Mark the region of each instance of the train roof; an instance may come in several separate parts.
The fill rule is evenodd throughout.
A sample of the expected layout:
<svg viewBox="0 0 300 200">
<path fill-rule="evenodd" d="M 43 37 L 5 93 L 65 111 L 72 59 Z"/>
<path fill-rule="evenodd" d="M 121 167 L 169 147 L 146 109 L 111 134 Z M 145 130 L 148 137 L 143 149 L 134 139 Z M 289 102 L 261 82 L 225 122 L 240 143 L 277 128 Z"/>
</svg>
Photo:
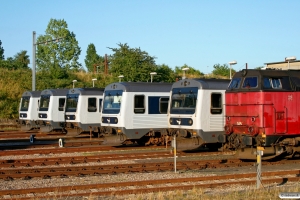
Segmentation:
<svg viewBox="0 0 300 200">
<path fill-rule="evenodd" d="M 199 89 L 216 90 L 226 90 L 230 82 L 230 80 L 228 79 L 184 79 L 173 83 L 173 84 L 172 88 L 183 87 L 186 85 L 186 86 L 191 87 L 198 87 Z"/>
<path fill-rule="evenodd" d="M 115 83 L 110 84 L 104 88 L 106 89 L 104 90 L 122 90 L 128 92 L 170 92 L 172 85 L 172 83 L 153 82 L 117 82 Z"/>
<path fill-rule="evenodd" d="M 104 89 L 105 88 L 72 88 L 74 89 L 69 89 L 68 94 L 78 94 L 86 96 L 91 95 L 103 95 Z"/>
<path fill-rule="evenodd" d="M 43 90 L 41 93 L 41 95 L 45 95 L 58 96 L 66 96 L 67 93 L 69 89 L 45 89 L 47 90 Z"/>
<path fill-rule="evenodd" d="M 41 91 L 27 91 L 23 93 L 22 96 L 22 97 L 26 96 L 35 97 L 40 97 Z"/>
<path fill-rule="evenodd" d="M 281 90 L 286 91 L 300 91 L 300 70 L 290 69 L 290 70 L 268 69 L 264 70 L 254 69 L 244 69 L 234 74 L 233 79 L 229 86 L 228 91 L 232 91 L 232 90 L 236 91 L 241 90 L 245 91 L 246 90 L 256 91 L 259 90 L 274 90 L 274 88 L 266 87 L 264 81 L 270 79 L 277 79 L 281 80 L 281 87 L 279 88 L 275 88 L 277 92 Z M 232 86 L 234 79 L 240 78 L 242 79 L 247 77 L 251 78 L 252 77 L 257 77 L 257 87 L 245 87 L 240 86 L 239 88 L 235 87 L 232 87 Z M 240 84 L 241 85 L 245 83 Z"/>
<path fill-rule="evenodd" d="M 237 77 L 254 76 L 262 76 L 279 77 L 284 76 L 295 77 L 299 77 L 300 79 L 300 70 L 291 69 L 289 70 L 270 69 L 261 70 L 257 69 L 256 69 L 244 69 L 240 71 L 235 73 L 236 74 L 232 77 L 234 78 Z"/>
</svg>

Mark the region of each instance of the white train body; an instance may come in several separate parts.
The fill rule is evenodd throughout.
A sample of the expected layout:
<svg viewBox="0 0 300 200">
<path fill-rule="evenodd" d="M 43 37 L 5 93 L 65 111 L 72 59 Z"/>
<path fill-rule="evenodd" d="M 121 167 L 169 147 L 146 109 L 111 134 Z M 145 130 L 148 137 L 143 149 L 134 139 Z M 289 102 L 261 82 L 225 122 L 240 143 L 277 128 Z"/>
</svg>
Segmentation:
<svg viewBox="0 0 300 200">
<path fill-rule="evenodd" d="M 120 82 L 118 83 L 113 83 L 106 86 L 104 97 L 101 124 L 102 132 L 110 134 L 126 135 L 126 139 L 133 140 L 137 140 L 149 133 L 154 134 L 163 130 L 167 130 L 168 126 L 167 110 L 170 91 L 172 84 L 168 83 L 125 82 Z"/>
<path fill-rule="evenodd" d="M 46 89 L 41 92 L 38 115 L 38 124 L 39 122 L 41 132 L 50 132 L 56 130 L 63 130 L 64 126 L 64 117 L 65 109 L 64 111 L 66 97 L 68 90 L 69 89 Z"/>
<path fill-rule="evenodd" d="M 32 129 L 39 128 L 39 125 L 37 124 L 38 116 L 38 108 L 41 91 L 27 91 L 23 93 L 20 101 L 19 110 L 19 122 L 21 125 L 21 129 L 25 131 L 27 131 Z"/>
<path fill-rule="evenodd" d="M 195 145 L 211 143 L 217 143 L 220 134 L 224 134 L 225 98 L 225 91 L 229 84 L 229 80 L 215 79 L 183 79 L 173 84 L 171 92 L 169 111 L 169 128 L 172 135 L 176 134 L 180 137 L 185 138 L 197 138 Z"/>
<path fill-rule="evenodd" d="M 68 133 L 72 128 L 79 134 L 83 132 L 89 132 L 91 127 L 94 132 L 98 132 L 101 125 L 100 121 L 101 117 L 101 108 L 103 97 L 104 88 L 75 88 L 69 90 L 67 94 L 66 106 L 65 119 L 66 124 L 66 128 L 68 128 Z"/>
</svg>

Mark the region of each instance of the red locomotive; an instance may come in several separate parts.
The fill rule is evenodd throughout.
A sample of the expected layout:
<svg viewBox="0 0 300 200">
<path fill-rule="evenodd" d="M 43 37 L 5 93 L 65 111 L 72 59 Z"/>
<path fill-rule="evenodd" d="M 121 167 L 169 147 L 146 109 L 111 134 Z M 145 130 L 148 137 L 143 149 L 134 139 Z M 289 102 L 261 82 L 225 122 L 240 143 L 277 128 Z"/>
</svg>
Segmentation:
<svg viewBox="0 0 300 200">
<path fill-rule="evenodd" d="M 266 70 L 244 69 L 235 74 L 225 93 L 225 98 L 226 102 L 225 106 L 226 110 L 225 123 L 225 136 L 219 139 L 225 142 L 223 148 L 232 149 L 236 149 L 238 153 L 239 158 L 246 159 L 253 159 L 256 154 L 256 147 L 264 147 L 263 158 L 268 159 L 280 156 L 294 157 L 300 150 L 300 70 L 274 70 L 268 69 Z"/>
</svg>

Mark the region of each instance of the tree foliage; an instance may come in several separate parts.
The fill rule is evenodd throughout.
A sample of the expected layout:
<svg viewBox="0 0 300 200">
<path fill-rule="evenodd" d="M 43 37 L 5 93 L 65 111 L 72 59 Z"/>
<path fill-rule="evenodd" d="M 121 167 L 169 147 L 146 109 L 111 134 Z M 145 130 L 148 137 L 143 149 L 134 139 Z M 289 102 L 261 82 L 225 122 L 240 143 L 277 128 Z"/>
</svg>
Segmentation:
<svg viewBox="0 0 300 200">
<path fill-rule="evenodd" d="M 85 65 L 87 69 L 88 72 L 92 72 L 94 71 L 94 67 L 97 67 L 98 65 L 98 70 L 103 71 L 104 69 L 104 58 L 98 55 L 96 49 L 95 45 L 91 43 L 92 44 L 89 44 L 86 52 Z"/>
<path fill-rule="evenodd" d="M 123 81 L 149 81 L 150 79 L 150 74 L 151 72 L 155 72 L 157 68 L 155 62 L 155 57 L 150 56 L 147 52 L 143 51 L 139 48 L 130 48 L 126 43 L 124 44 L 118 43 L 119 48 L 108 48 L 111 49 L 114 53 L 110 57 L 110 72 L 116 74 L 117 76 L 120 75 L 124 75 L 124 77 Z"/>
<path fill-rule="evenodd" d="M 156 82 L 170 82 L 170 83 L 174 82 L 176 78 L 175 79 L 175 75 L 174 71 L 167 65 L 163 64 L 162 65 L 158 65 L 157 68 L 156 73 L 157 71 L 157 75 L 153 77 L 153 81 Z"/>
<path fill-rule="evenodd" d="M 185 72 L 185 76 L 188 78 L 198 78 L 204 75 L 204 74 L 190 66 L 189 66 L 186 64 L 184 64 L 184 65 L 180 67 L 176 66 L 174 72 L 175 70 L 175 74 L 176 78 L 181 79 L 183 75 L 183 70 L 184 68 L 188 68 L 189 69 Z"/>
<path fill-rule="evenodd" d="M 230 77 L 230 68 L 227 64 L 219 65 L 221 64 L 216 64 L 213 66 L 214 70 L 212 72 L 213 75 L 223 76 L 228 77 Z M 232 76 L 237 72 L 233 69 L 231 69 Z"/>
<path fill-rule="evenodd" d="M 4 60 L 5 59 L 4 54 L 4 48 L 2 46 L 2 42 L 0 39 L 0 60 Z"/>
<path fill-rule="evenodd" d="M 78 61 L 81 50 L 79 46 L 74 33 L 69 31 L 66 21 L 62 20 L 51 19 L 48 25 L 46 30 L 46 34 L 38 37 L 36 44 L 37 48 L 36 61 L 38 70 L 47 71 L 55 78 L 66 78 L 67 72 L 73 70 L 78 71 L 82 65 Z"/>
<path fill-rule="evenodd" d="M 25 69 L 30 67 L 28 66 L 30 62 L 29 55 L 27 55 L 27 51 L 25 50 L 24 50 L 20 52 L 15 55 L 14 58 L 15 61 L 17 66 L 19 67 L 17 68 L 23 68 Z"/>
<path fill-rule="evenodd" d="M 4 68 L 12 70 L 19 69 L 29 69 L 29 66 L 28 66 L 30 62 L 29 55 L 27 55 L 27 51 L 26 50 L 22 50 L 13 57 L 9 57 L 5 60 L 0 60 L 0 68 Z"/>
</svg>

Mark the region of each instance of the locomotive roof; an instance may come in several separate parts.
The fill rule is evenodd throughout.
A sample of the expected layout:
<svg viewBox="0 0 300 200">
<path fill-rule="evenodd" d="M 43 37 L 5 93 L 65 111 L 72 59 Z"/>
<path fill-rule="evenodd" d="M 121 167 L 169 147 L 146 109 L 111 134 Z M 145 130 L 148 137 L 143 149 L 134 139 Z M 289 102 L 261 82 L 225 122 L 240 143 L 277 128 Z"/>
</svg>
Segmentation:
<svg viewBox="0 0 300 200">
<path fill-rule="evenodd" d="M 74 94 L 87 95 L 85 96 L 92 95 L 102 95 L 104 91 L 104 88 L 72 88 L 74 89 L 69 89 L 68 94 Z"/>
<path fill-rule="evenodd" d="M 66 96 L 67 93 L 69 89 L 45 89 L 47 90 L 43 90 L 41 93 L 41 95 L 45 95 L 58 96 Z"/>
<path fill-rule="evenodd" d="M 268 69 L 264 70 L 254 69 L 243 69 L 235 74 L 232 79 L 241 78 L 242 78 L 242 85 L 243 83 L 243 78 L 252 77 L 257 77 L 257 87 L 253 87 L 247 88 L 248 87 L 241 88 L 243 87 L 237 88 L 229 88 L 226 90 L 230 91 L 235 90 L 233 91 L 244 90 L 242 91 L 249 90 L 253 91 L 262 90 L 274 90 L 274 88 L 266 88 L 264 85 L 264 80 L 265 78 L 270 79 L 277 79 L 281 80 L 282 87 L 280 88 L 276 88 L 276 91 L 280 90 L 289 91 L 300 91 L 300 70 L 296 70 L 292 69 L 288 70 Z"/>
<path fill-rule="evenodd" d="M 170 92 L 172 85 L 172 83 L 168 83 L 152 82 L 115 82 L 117 83 L 108 84 L 110 85 L 106 86 L 105 90 L 122 90 L 128 92 Z"/>
<path fill-rule="evenodd" d="M 229 85 L 230 81 L 229 79 L 184 79 L 173 83 L 173 84 L 172 88 L 181 87 L 183 87 L 186 83 L 187 85 L 187 87 L 197 87 L 200 89 L 209 89 L 214 90 L 212 89 L 218 90 L 223 89 L 223 90 L 227 89 L 228 85 Z"/>
<path fill-rule="evenodd" d="M 36 97 L 40 97 L 41 91 L 27 91 L 23 93 L 22 96 L 22 97 L 27 96 Z"/>
</svg>

